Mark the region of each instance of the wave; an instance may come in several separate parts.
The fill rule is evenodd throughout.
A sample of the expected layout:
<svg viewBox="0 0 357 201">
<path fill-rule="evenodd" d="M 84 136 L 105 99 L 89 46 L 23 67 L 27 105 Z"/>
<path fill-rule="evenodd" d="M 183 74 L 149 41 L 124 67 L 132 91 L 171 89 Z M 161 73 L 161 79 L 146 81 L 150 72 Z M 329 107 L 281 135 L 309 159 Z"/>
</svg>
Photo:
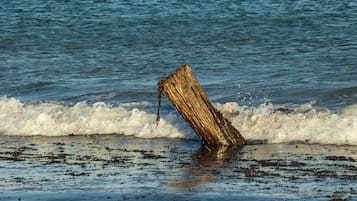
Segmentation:
<svg viewBox="0 0 357 201">
<path fill-rule="evenodd" d="M 0 98 L 0 134 L 4 135 L 23 136 L 33 136 L 37 135 L 46 136 L 88 135 L 97 134 L 117 134 L 130 135 L 145 138 L 156 138 L 160 137 L 175 138 L 183 138 L 188 137 L 188 132 L 185 124 L 179 121 L 177 115 L 173 114 L 164 115 L 158 126 L 156 123 L 156 115 L 148 113 L 140 109 L 145 103 L 139 103 L 125 104 L 115 107 L 106 104 L 102 102 L 98 102 L 90 105 L 85 102 L 80 102 L 72 106 L 67 106 L 56 103 L 23 103 L 14 98 Z"/>
<path fill-rule="evenodd" d="M 349 145 L 357 145 L 357 105 L 352 105 L 335 112 L 325 109 L 314 108 L 311 103 L 288 108 L 275 106 L 271 104 L 263 104 L 256 108 L 252 107 L 242 107 L 235 103 L 226 103 L 222 105 L 218 103 L 216 106 L 222 113 L 225 117 L 229 119 L 236 128 L 241 131 L 242 135 L 248 140 L 253 141 L 264 141 L 268 143 L 283 143 L 296 142 L 313 143 L 326 144 Z"/>
<path fill-rule="evenodd" d="M 197 138 L 187 124 L 174 112 L 162 115 L 159 125 L 156 122 L 156 115 L 145 111 L 145 107 L 149 105 L 148 103 L 128 103 L 115 106 L 100 102 L 89 104 L 85 102 L 79 102 L 72 106 L 68 106 L 57 103 L 24 103 L 14 98 L 2 97 L 0 101 L 0 135 L 25 136 L 33 136 L 37 135 L 50 136 L 84 135 L 101 134 L 116 134 L 129 135 L 142 138 Z M 357 145 L 357 105 L 352 105 L 337 111 L 314 108 L 312 103 L 302 105 L 286 107 L 263 104 L 257 107 L 241 106 L 234 102 L 230 102 L 223 104 L 215 104 L 215 106 L 242 134 L 249 142 L 257 141 L 269 143 L 283 143 L 296 142 L 343 145 Z"/>
</svg>

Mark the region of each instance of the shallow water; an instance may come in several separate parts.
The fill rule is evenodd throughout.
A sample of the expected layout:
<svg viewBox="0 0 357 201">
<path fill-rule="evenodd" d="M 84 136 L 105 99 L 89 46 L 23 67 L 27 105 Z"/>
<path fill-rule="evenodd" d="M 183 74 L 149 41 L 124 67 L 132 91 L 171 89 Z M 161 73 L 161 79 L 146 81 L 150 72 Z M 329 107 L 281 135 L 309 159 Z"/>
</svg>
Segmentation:
<svg viewBox="0 0 357 201">
<path fill-rule="evenodd" d="M 0 200 L 8 200 L 20 198 L 24 200 L 49 200 L 78 199 L 89 200 L 94 199 L 120 200 L 124 199 L 133 200 L 139 199 L 154 200 L 159 198 L 199 200 L 204 199 L 212 200 L 217 199 L 229 200 L 235 198 L 258 200 L 330 200 L 334 198 L 349 199 L 357 199 L 357 190 L 355 184 L 357 180 L 357 146 L 339 146 L 303 144 L 299 143 L 285 144 L 251 144 L 240 149 L 230 148 L 216 148 L 202 147 L 199 141 L 191 140 L 143 139 L 114 135 L 88 136 L 46 137 L 1 137 L 0 164 L 1 173 L 0 185 L 1 191 Z"/>
</svg>

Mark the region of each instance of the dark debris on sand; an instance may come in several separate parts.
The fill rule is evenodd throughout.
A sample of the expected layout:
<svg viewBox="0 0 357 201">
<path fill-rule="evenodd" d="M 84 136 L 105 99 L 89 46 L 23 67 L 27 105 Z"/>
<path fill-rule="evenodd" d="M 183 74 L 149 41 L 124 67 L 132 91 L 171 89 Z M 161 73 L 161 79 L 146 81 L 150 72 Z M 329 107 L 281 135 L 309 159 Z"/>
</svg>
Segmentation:
<svg viewBox="0 0 357 201">
<path fill-rule="evenodd" d="M 114 144 L 109 136 L 105 144 L 96 138 L 80 137 L 71 137 L 67 139 L 50 142 L 46 141 L 42 142 L 42 137 L 37 143 L 17 142 L 10 144 L 2 144 L 0 151 L 0 162 L 4 168 L 7 164 L 28 167 L 42 171 L 48 170 L 48 173 L 41 174 L 40 178 L 31 175 L 11 174 L 6 181 L 25 186 L 30 183 L 49 183 L 58 181 L 74 181 L 82 179 L 89 180 L 97 177 L 96 181 L 115 178 L 115 185 L 123 186 L 128 182 L 134 182 L 133 187 L 146 181 L 155 182 L 172 187 L 176 185 L 183 186 L 193 192 L 202 189 L 209 191 L 216 190 L 210 185 L 217 183 L 221 186 L 258 185 L 265 192 L 271 192 L 280 188 L 290 193 L 296 193 L 296 189 L 299 185 L 308 182 L 316 184 L 329 182 L 332 180 L 336 183 L 357 183 L 357 165 L 354 155 L 345 156 L 340 153 L 327 152 L 332 148 L 324 145 L 314 152 L 304 149 L 316 147 L 302 144 L 294 145 L 248 145 L 241 149 L 199 148 L 190 148 L 186 141 L 184 145 L 174 146 L 169 145 L 172 141 L 166 140 L 164 145 L 153 143 L 145 148 L 145 143 L 137 145 L 137 139 L 124 143 L 119 139 Z M 350 200 L 346 195 L 357 196 L 356 188 L 350 188 L 333 194 L 327 199 L 334 200 Z M 317 185 L 315 190 L 317 194 L 326 193 L 324 186 Z M 186 174 L 187 178 L 181 178 L 182 171 Z M 283 148 L 274 150 L 275 146 L 282 146 Z M 121 180 L 124 175 L 125 180 Z"/>
</svg>

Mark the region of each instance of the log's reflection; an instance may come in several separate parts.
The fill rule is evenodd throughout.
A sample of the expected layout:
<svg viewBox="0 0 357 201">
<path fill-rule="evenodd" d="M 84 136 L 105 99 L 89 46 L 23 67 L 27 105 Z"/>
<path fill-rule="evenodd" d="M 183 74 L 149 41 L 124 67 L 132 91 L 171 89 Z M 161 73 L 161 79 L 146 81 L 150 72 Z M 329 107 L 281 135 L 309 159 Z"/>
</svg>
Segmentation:
<svg viewBox="0 0 357 201">
<path fill-rule="evenodd" d="M 197 167 L 200 169 L 204 170 L 215 169 L 219 168 L 226 167 L 228 166 L 230 161 L 235 160 L 236 160 L 236 156 L 237 152 L 241 149 L 241 147 L 233 146 L 213 146 L 215 147 L 202 146 L 196 153 L 193 157 L 193 162 L 195 162 Z"/>
<path fill-rule="evenodd" d="M 186 175 L 182 179 L 182 181 L 175 182 L 169 184 L 169 186 L 179 188 L 186 188 L 192 190 L 193 187 L 209 183 L 214 182 L 219 175 L 227 168 L 229 169 L 232 162 L 236 161 L 237 157 L 236 156 L 237 152 L 241 149 L 241 147 L 227 146 L 213 146 L 215 147 L 202 146 L 192 157 L 192 165 L 190 165 Z"/>
</svg>

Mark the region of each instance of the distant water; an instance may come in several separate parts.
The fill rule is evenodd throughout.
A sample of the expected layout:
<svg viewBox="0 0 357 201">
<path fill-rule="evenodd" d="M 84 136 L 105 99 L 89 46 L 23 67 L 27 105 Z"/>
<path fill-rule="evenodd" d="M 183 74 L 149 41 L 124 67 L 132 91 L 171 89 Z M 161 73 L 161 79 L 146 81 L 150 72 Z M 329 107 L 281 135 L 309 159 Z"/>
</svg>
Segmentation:
<svg viewBox="0 0 357 201">
<path fill-rule="evenodd" d="M 348 144 L 357 145 L 357 5 L 356 1 L 338 0 L 314 1 L 296 0 L 274 1 L 270 0 L 248 1 L 134 1 L 128 2 L 105 0 L 62 1 L 48 0 L 19 0 L 15 1 L 1 1 L 0 6 L 0 130 L 1 135 L 34 135 L 57 136 L 73 134 L 122 134 L 148 138 L 154 137 L 193 138 L 194 134 L 168 103 L 164 102 L 163 118 L 157 130 L 155 120 L 157 82 L 161 77 L 165 77 L 184 64 L 190 65 L 207 94 L 217 106 L 249 140 L 262 140 L 272 143 L 297 141 L 328 144 Z M 288 113 L 275 110 L 282 107 L 292 110 Z"/>
</svg>

